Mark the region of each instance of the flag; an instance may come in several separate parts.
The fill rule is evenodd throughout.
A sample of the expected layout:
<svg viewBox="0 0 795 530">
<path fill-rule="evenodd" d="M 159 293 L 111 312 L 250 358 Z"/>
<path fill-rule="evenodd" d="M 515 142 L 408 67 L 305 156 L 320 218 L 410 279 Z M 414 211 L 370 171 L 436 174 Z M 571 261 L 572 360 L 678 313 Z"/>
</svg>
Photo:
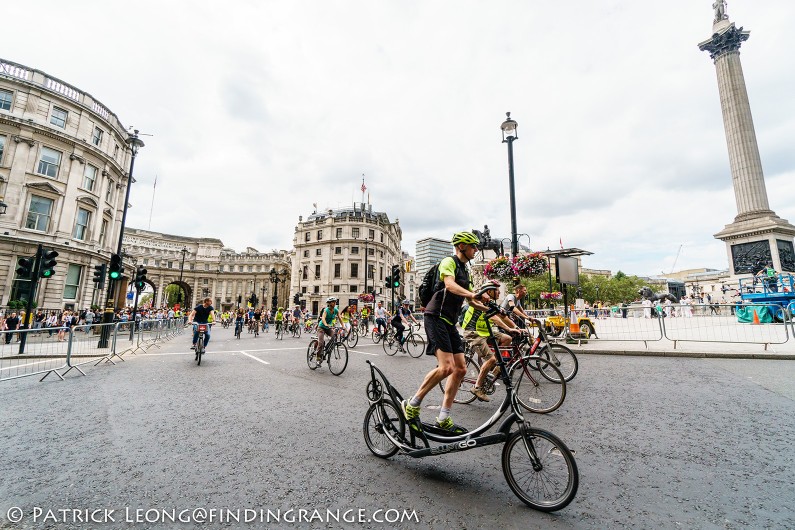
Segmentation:
<svg viewBox="0 0 795 530">
<path fill-rule="evenodd" d="M 361 186 L 361 190 L 363 194 L 365 192 L 367 188 L 364 183 L 364 181 Z"/>
<path fill-rule="evenodd" d="M 562 236 L 560 239 L 560 248 L 563 249 Z"/>
<path fill-rule="evenodd" d="M 154 183 L 153 188 L 156 188 L 157 180 L 157 174 L 154 180 Z"/>
</svg>

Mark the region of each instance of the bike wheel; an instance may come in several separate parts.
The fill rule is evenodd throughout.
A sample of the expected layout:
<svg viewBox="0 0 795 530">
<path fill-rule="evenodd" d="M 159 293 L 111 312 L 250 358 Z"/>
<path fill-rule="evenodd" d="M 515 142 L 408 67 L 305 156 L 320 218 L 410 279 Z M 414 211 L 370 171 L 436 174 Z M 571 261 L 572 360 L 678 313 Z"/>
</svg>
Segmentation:
<svg viewBox="0 0 795 530">
<path fill-rule="evenodd" d="M 358 337 L 358 333 L 355 328 L 351 328 L 351 329 L 345 341 L 347 346 L 350 348 L 355 348 L 358 343 L 359 338 Z"/>
<path fill-rule="evenodd" d="M 559 510 L 567 506 L 574 498 L 578 489 L 579 478 L 577 466 L 572 453 L 561 440 L 551 433 L 538 429 L 527 427 L 524 437 L 521 429 L 513 433 L 504 444 L 502 455 L 502 466 L 504 475 L 510 487 L 520 500 L 532 508 L 546 512 Z"/>
<path fill-rule="evenodd" d="M 363 427 L 363 432 L 366 445 L 373 454 L 381 458 L 389 458 L 398 452 L 399 448 L 390 441 L 384 432 L 388 432 L 394 437 L 403 438 L 405 434 L 405 421 L 402 415 L 391 401 L 384 401 L 370 405 L 365 415 Z"/>
<path fill-rule="evenodd" d="M 365 337 L 367 336 L 369 331 L 367 323 L 361 323 L 358 330 L 359 335 Z"/>
<path fill-rule="evenodd" d="M 566 385 L 560 372 L 552 363 L 541 357 L 533 356 L 531 357 L 524 357 L 513 364 L 509 373 L 512 379 L 515 393 L 520 405 L 529 411 L 543 414 L 551 412 L 560 407 L 565 399 L 566 391 Z M 544 374 L 550 374 L 549 378 Z"/>
<path fill-rule="evenodd" d="M 196 348 L 196 352 L 197 364 L 200 366 L 202 357 L 204 352 L 204 336 L 200 335 L 197 341 Z"/>
<path fill-rule="evenodd" d="M 296 338 L 300 338 L 301 334 L 301 329 L 300 325 L 296 325 L 294 330 L 293 332 L 293 336 Z"/>
<path fill-rule="evenodd" d="M 566 346 L 559 344 L 548 344 L 539 351 L 537 355 L 546 359 L 552 363 L 560 372 L 566 382 L 570 381 L 576 376 L 578 369 L 578 361 L 576 355 Z M 546 377 L 554 377 L 554 373 L 549 373 L 541 372 Z"/>
<path fill-rule="evenodd" d="M 426 345 L 425 339 L 413 332 L 408 338 L 404 344 L 404 347 L 412 358 L 419 358 L 425 353 Z"/>
<path fill-rule="evenodd" d="M 381 334 L 379 331 L 375 330 L 374 329 L 371 336 L 373 343 L 377 344 L 381 339 Z"/>
<path fill-rule="evenodd" d="M 348 361 L 348 350 L 345 344 L 341 342 L 336 342 L 328 355 L 328 364 L 330 372 L 334 375 L 339 376 L 345 371 Z"/>
<path fill-rule="evenodd" d="M 386 354 L 390 356 L 394 356 L 398 351 L 399 345 L 397 340 L 393 337 L 385 337 L 383 340 L 382 346 Z"/>
<path fill-rule="evenodd" d="M 480 363 L 473 357 L 467 357 L 466 366 L 466 373 L 459 386 L 454 402 L 457 403 L 468 404 L 475 400 L 476 396 L 469 391 L 475 386 L 480 370 Z M 439 382 L 439 387 L 444 395 L 447 379 L 445 378 Z"/>
<path fill-rule="evenodd" d="M 315 370 L 319 365 L 317 362 L 317 356 L 316 352 L 318 341 L 316 338 L 311 340 L 308 346 L 307 351 L 307 364 L 311 370 Z"/>
</svg>

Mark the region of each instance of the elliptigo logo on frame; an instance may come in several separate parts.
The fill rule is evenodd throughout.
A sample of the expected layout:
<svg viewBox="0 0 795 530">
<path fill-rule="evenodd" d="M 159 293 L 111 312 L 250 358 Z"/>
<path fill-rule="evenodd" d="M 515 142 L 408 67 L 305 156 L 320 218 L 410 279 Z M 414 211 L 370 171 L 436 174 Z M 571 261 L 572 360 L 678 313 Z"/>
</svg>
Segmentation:
<svg viewBox="0 0 795 530">
<path fill-rule="evenodd" d="M 431 449 L 431 454 L 442 454 L 454 451 L 461 450 L 465 450 L 470 449 L 477 446 L 477 440 L 472 439 L 468 439 L 463 441 L 442 445 Z"/>
</svg>

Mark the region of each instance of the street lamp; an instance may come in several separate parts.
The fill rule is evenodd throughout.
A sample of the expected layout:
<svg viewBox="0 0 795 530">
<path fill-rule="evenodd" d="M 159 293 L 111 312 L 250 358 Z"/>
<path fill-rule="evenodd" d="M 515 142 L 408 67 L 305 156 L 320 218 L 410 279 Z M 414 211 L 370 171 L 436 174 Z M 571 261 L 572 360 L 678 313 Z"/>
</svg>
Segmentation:
<svg viewBox="0 0 795 530">
<path fill-rule="evenodd" d="M 518 253 L 518 242 L 517 237 L 516 214 L 514 175 L 513 148 L 513 143 L 518 137 L 518 123 L 510 118 L 510 112 L 506 113 L 507 118 L 501 125 L 503 139 L 503 143 L 508 143 L 509 180 L 510 200 L 511 226 L 511 234 L 512 256 L 515 257 Z"/>
<path fill-rule="evenodd" d="M 272 307 L 278 307 L 278 287 L 279 283 L 283 282 L 286 275 L 287 277 L 287 271 L 276 271 L 274 267 L 269 271 L 270 277 L 270 281 L 275 284 L 274 293 L 272 299 Z"/>
<path fill-rule="evenodd" d="M 372 240 L 368 237 L 364 238 L 365 246 L 365 256 L 364 279 L 364 293 L 368 292 L 369 263 L 369 241 Z M 358 241 L 358 237 L 354 238 Z"/>
<path fill-rule="evenodd" d="M 139 130 L 135 129 L 133 133 L 129 135 L 126 140 L 131 152 L 130 168 L 127 183 L 127 187 L 124 202 L 116 255 L 122 256 L 122 246 L 129 200 L 131 187 L 134 180 L 133 176 L 135 159 L 138 153 L 139 149 L 145 145 L 143 141 L 138 137 Z M 112 324 L 115 310 L 115 302 L 114 298 L 116 281 L 109 278 L 105 310 L 103 316 L 103 324 Z M 102 332 L 100 336 L 98 347 L 103 348 L 108 347 L 110 332 L 110 326 L 103 326 Z"/>
<path fill-rule="evenodd" d="M 182 304 L 182 292 L 183 288 L 182 286 L 185 257 L 188 250 L 184 245 L 181 250 L 182 256 L 180 269 L 179 284 L 178 303 Z"/>
</svg>

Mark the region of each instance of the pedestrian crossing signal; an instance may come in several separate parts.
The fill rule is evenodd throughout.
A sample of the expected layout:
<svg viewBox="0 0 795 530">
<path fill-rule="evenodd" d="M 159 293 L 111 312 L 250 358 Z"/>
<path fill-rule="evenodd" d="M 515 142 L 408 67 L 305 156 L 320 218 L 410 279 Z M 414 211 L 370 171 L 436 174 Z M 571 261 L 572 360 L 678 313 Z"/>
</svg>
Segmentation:
<svg viewBox="0 0 795 530">
<path fill-rule="evenodd" d="M 31 279 L 34 263 L 34 258 L 25 257 L 18 260 L 18 266 L 16 270 L 17 275 L 19 279 Z"/>
</svg>

